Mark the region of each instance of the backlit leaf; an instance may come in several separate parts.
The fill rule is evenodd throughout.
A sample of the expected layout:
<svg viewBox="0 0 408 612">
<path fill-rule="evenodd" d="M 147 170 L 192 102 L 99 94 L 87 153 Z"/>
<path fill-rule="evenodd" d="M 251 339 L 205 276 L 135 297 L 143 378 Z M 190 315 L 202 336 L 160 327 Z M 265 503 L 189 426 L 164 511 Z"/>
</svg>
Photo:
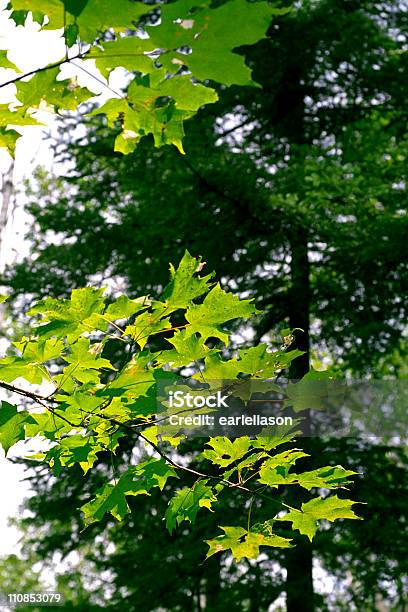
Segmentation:
<svg viewBox="0 0 408 612">
<path fill-rule="evenodd" d="M 0 443 L 7 455 L 10 448 L 19 441 L 25 439 L 25 433 L 24 426 L 27 424 L 33 422 L 31 417 L 26 411 L 18 411 L 16 407 L 5 401 L 0 401 Z"/>
<path fill-rule="evenodd" d="M 130 467 L 119 479 L 116 483 L 109 483 L 103 486 L 97 493 L 94 499 L 81 507 L 83 513 L 86 526 L 101 519 L 108 513 L 120 521 L 131 511 L 126 500 L 126 496 L 136 496 L 141 494 L 148 495 L 151 488 L 156 487 L 163 489 L 169 477 L 176 477 L 174 469 L 162 460 L 151 459 L 136 466 Z"/>
<path fill-rule="evenodd" d="M 205 541 L 209 546 L 209 550 L 207 553 L 207 558 L 219 552 L 229 551 L 230 550 L 235 560 L 239 562 L 243 557 L 248 558 L 257 558 L 259 554 L 259 550 L 260 546 L 276 547 L 281 548 L 288 548 L 292 546 L 291 540 L 279 536 L 275 534 L 266 535 L 252 531 L 248 531 L 241 527 L 232 527 L 227 526 L 219 528 L 225 533 L 214 539 Z"/>
<path fill-rule="evenodd" d="M 209 487 L 206 480 L 199 480 L 193 487 L 179 490 L 171 500 L 165 514 L 166 522 L 166 526 L 171 535 L 174 529 L 184 521 L 194 523 L 199 509 L 204 507 L 210 510 L 212 509 L 212 504 L 217 500 L 211 487 Z"/>
<path fill-rule="evenodd" d="M 351 519 L 360 519 L 351 508 L 356 502 L 346 499 L 341 499 L 336 496 L 330 496 L 326 498 L 319 497 L 302 504 L 301 510 L 291 510 L 283 517 L 277 520 L 288 521 L 292 523 L 292 528 L 307 536 L 311 542 L 317 530 L 318 526 L 318 521 L 324 519 L 332 522 L 338 519 L 346 518 Z"/>
</svg>

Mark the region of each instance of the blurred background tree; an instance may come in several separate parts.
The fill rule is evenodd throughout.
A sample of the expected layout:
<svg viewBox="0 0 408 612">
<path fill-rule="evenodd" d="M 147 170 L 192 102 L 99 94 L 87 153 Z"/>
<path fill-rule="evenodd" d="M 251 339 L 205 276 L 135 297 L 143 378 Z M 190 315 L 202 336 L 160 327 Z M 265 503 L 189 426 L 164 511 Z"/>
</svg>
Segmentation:
<svg viewBox="0 0 408 612">
<path fill-rule="evenodd" d="M 273 342 L 283 327 L 301 328 L 295 343 L 307 352 L 290 375 L 300 376 L 312 365 L 328 364 L 353 376 L 403 376 L 406 370 L 407 238 L 406 38 L 408 15 L 402 2 L 373 2 L 369 0 L 305 0 L 294 7 L 290 15 L 275 20 L 267 38 L 252 49 L 248 57 L 260 88 L 219 88 L 220 101 L 188 123 L 185 158 L 171 149 L 156 149 L 145 139 L 134 154 L 124 157 L 111 151 L 115 133 L 96 118 L 77 129 L 77 117 L 65 117 L 55 142 L 56 173 L 39 170 L 29 189 L 32 249 L 30 257 L 7 271 L 3 282 L 11 286 L 17 308 L 44 294 L 60 296 L 87 282 L 108 284 L 112 291 L 125 289 L 131 296 L 158 291 L 165 281 L 168 262 L 179 260 L 185 248 L 203 257 L 229 287 L 255 299 L 264 312 L 252 330 L 237 330 L 237 342 L 255 343 L 266 337 Z M 321 532 L 312 547 L 304 540 L 291 559 L 280 552 L 264 554 L 256 563 L 234 564 L 228 557 L 200 564 L 202 535 L 190 527 L 171 537 L 163 532 L 155 506 L 165 502 L 159 496 L 138 502 L 130 519 L 120 526 L 108 523 L 101 541 L 91 527 L 80 535 L 81 519 L 77 509 L 97 486 L 91 475 L 79 486 L 80 479 L 69 473 L 62 484 L 43 474 L 32 476 L 36 495 L 26 503 L 33 515 L 24 524 L 27 551 L 41 559 L 52 559 L 55 552 L 85 551 L 84 575 L 93 568 L 107 576 L 105 608 L 137 610 L 266 610 L 286 592 L 288 612 L 319 610 L 404 610 L 404 577 L 407 573 L 406 524 L 406 456 L 397 446 L 349 439 L 338 441 L 313 440 L 313 455 L 323 452 L 333 464 L 341 462 L 363 474 L 352 493 L 367 504 L 362 512 L 366 521 Z M 326 571 L 334 591 L 323 596 L 312 580 L 313 565 Z M 233 496 L 224 512 L 236 512 Z M 262 504 L 254 510 L 262 516 Z"/>
</svg>

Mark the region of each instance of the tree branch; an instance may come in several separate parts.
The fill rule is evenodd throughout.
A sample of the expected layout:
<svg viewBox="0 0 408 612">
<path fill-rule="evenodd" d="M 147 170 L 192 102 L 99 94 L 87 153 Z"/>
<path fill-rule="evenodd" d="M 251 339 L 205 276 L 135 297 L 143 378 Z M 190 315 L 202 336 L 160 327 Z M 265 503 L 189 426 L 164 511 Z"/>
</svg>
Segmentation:
<svg viewBox="0 0 408 612">
<path fill-rule="evenodd" d="M 70 63 L 73 59 L 81 59 L 88 54 L 89 50 L 84 52 L 81 52 L 74 56 L 70 58 L 63 57 L 65 58 L 58 61 L 39 68 L 35 69 L 23 74 L 13 78 L 3 83 L 0 83 L 0 89 L 9 85 L 20 81 L 27 77 L 61 66 L 66 63 Z"/>
<path fill-rule="evenodd" d="M 297 509 L 290 506 L 282 501 L 277 500 L 263 494 L 255 489 L 250 489 L 239 483 L 234 483 L 220 476 L 205 473 L 180 464 L 175 461 L 164 452 L 159 446 L 129 424 L 119 421 L 113 417 L 109 417 L 99 413 L 86 413 L 98 417 L 109 422 L 119 428 L 121 428 L 133 433 L 140 439 L 151 446 L 155 452 L 159 454 L 164 460 L 176 469 L 192 474 L 197 477 L 215 480 L 222 484 L 224 484 L 228 487 L 240 490 L 252 496 L 257 496 L 262 497 L 274 503 L 292 510 L 297 511 Z M 59 402 L 32 392 L 24 390 L 4 382 L 0 380 L 0 387 L 12 392 L 22 395 L 35 401 L 45 408 L 53 414 L 75 428 L 79 428 L 83 425 L 73 423 L 58 413 L 51 407 L 46 404 L 47 401 Z"/>
</svg>

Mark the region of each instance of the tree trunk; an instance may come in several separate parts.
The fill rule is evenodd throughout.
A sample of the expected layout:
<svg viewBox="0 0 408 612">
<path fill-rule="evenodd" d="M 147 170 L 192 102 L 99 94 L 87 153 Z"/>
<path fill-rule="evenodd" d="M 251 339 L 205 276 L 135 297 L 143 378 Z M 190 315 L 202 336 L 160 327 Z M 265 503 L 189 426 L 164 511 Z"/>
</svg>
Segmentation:
<svg viewBox="0 0 408 612">
<path fill-rule="evenodd" d="M 314 596 L 312 571 L 313 565 L 312 544 L 304 537 L 297 542 L 296 547 L 287 551 L 285 562 L 287 572 L 286 587 L 286 606 L 287 612 L 313 612 L 314 608 Z"/>
<path fill-rule="evenodd" d="M 212 557 L 206 561 L 204 579 L 205 577 L 205 605 L 204 609 L 209 612 L 214 612 L 220 609 L 219 598 L 220 600 L 221 582 L 220 572 L 221 570 L 221 564 L 219 555 Z"/>
<path fill-rule="evenodd" d="M 306 228 L 295 226 L 292 231 L 291 244 L 291 288 L 289 304 L 289 321 L 291 329 L 297 329 L 294 333 L 295 339 L 294 343 L 299 350 L 305 351 L 304 355 L 294 360 L 290 368 L 289 375 L 290 379 L 301 379 L 309 370 L 309 359 L 310 341 L 309 337 L 310 297 L 310 267 L 308 255 L 308 241 Z"/>
<path fill-rule="evenodd" d="M 294 361 L 289 372 L 290 379 L 301 379 L 309 370 L 309 352 L 310 348 L 309 329 L 310 303 L 310 282 L 308 250 L 308 238 L 305 228 L 297 226 L 293 228 L 291 239 L 291 290 L 289 319 L 291 329 L 298 328 L 304 331 L 296 331 L 294 343 L 299 350 L 304 350 L 305 354 Z M 296 544 L 295 548 L 288 550 L 285 556 L 285 564 L 287 572 L 286 585 L 286 602 L 287 612 L 314 612 L 314 596 L 312 571 L 313 567 L 313 558 L 312 545 L 303 535 Z M 303 441 L 303 447 L 308 444 L 306 437 Z M 305 495 L 303 502 L 308 500 Z"/>
</svg>

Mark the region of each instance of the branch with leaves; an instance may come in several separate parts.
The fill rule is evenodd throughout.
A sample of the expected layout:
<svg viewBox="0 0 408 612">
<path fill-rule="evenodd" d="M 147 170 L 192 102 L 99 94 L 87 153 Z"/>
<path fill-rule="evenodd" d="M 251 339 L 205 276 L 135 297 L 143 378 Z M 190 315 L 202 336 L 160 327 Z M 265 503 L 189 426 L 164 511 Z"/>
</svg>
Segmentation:
<svg viewBox="0 0 408 612">
<path fill-rule="evenodd" d="M 212 81 L 227 85 L 254 85 L 244 55 L 235 53 L 237 48 L 254 44 L 265 36 L 273 15 L 285 14 L 288 10 L 274 8 L 264 1 L 230 0 L 213 8 L 210 2 L 175 2 L 155 4 L 125 0 L 113 3 L 109 0 L 85 0 L 81 3 L 62 0 L 11 0 L 5 12 L 17 27 L 24 27 L 29 15 L 45 29 L 55 31 L 65 41 L 65 54 L 56 62 L 0 81 L 0 88 L 15 84 L 16 90 L 11 93 L 9 103 L 0 105 L 0 145 L 13 152 L 19 133 L 13 127 L 36 124 L 35 111 L 44 105 L 56 112 L 63 110 L 73 111 L 95 95 L 72 79 L 59 80 L 60 67 L 68 63 L 87 73 L 90 79 L 95 79 L 115 96 L 93 112 L 105 114 L 109 125 L 120 125 L 121 129 L 115 143 L 115 150 L 126 154 L 133 151 L 143 135 L 152 134 L 156 146 L 173 143 L 183 154 L 184 121 L 194 115 L 201 106 L 218 101 L 217 92 L 206 83 Z M 109 85 L 110 73 L 119 67 L 133 76 L 125 96 L 117 92 Z M 7 49 L 0 52 L 0 69 L 20 71 L 7 57 Z M 99 71 L 99 77 L 86 68 L 89 59 Z"/>
<path fill-rule="evenodd" d="M 183 382 L 182 368 L 194 369 L 193 379 L 199 380 L 212 390 L 220 381 L 231 380 L 239 385 L 251 379 L 271 379 L 301 353 L 282 349 L 271 353 L 266 344 L 240 350 L 230 359 L 223 359 L 222 350 L 230 338 L 225 324 L 234 319 L 250 317 L 258 313 L 251 300 L 241 300 L 214 283 L 212 274 L 200 276 L 202 264 L 186 252 L 177 269 L 171 266 L 171 280 L 159 301 L 144 296 L 133 300 L 123 294 L 108 305 L 103 290 L 90 287 L 73 290 L 70 300 L 47 298 L 37 303 L 28 313 L 37 319 L 32 335 L 14 344 L 19 354 L 11 354 L 0 360 L 0 387 L 28 400 L 23 408 L 3 400 L 0 410 L 0 442 L 6 452 L 18 441 L 36 438 L 44 441 L 44 451 L 35 457 L 49 464 L 56 476 L 63 478 L 64 470 L 79 464 L 85 474 L 95 466 L 100 453 L 117 451 L 121 438 L 127 436 L 146 447 L 147 460 L 131 465 L 117 478 L 115 474 L 82 508 L 85 527 L 109 514 L 121 521 L 129 512 L 128 496 L 147 495 L 153 487 L 164 488 L 170 478 L 182 478 L 183 472 L 195 478 L 194 485 L 178 489 L 170 501 L 165 516 L 167 528 L 171 532 L 184 521 L 194 522 L 203 509 L 216 512 L 219 499 L 233 489 L 252 499 L 257 496 L 275 503 L 276 513 L 266 523 L 251 525 L 249 513 L 247 525 L 222 526 L 223 534 L 209 541 L 209 555 L 229 549 L 236 558 L 257 556 L 260 546 L 291 547 L 293 540 L 275 532 L 281 521 L 312 539 L 320 520 L 332 521 L 341 518 L 358 518 L 352 510 L 353 500 L 320 494 L 296 509 L 286 503 L 279 489 L 291 486 L 328 491 L 346 487 L 355 473 L 340 466 L 327 466 L 301 473 L 293 472 L 296 462 L 308 454 L 291 446 L 299 432 L 290 427 L 252 437 L 244 436 L 233 439 L 223 436 L 209 437 L 197 460 L 209 462 L 210 470 L 203 471 L 177 460 L 177 447 L 187 434 L 166 428 L 162 421 L 175 412 L 161 410 L 166 404 L 160 400 L 159 383 L 164 380 Z M 118 371 L 104 355 L 106 344 L 117 339 L 137 347 L 123 367 Z M 46 382 L 54 389 L 47 395 L 15 385 L 17 378 L 35 386 Z M 159 335 L 169 348 L 153 350 Z M 51 363 L 60 363 L 60 370 L 53 374 Z"/>
</svg>

